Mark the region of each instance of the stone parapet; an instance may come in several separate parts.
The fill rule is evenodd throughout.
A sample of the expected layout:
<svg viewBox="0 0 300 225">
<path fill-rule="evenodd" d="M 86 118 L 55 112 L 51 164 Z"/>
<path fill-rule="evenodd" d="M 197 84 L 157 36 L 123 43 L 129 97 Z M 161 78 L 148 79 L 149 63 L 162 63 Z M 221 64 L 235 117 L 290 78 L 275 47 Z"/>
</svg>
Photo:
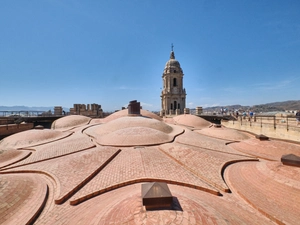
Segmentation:
<svg viewBox="0 0 300 225">
<path fill-rule="evenodd" d="M 285 124 L 263 123 L 259 122 L 255 122 L 244 120 L 240 121 L 227 121 L 223 120 L 222 119 L 221 124 L 226 127 L 249 132 L 256 134 L 262 134 L 271 138 L 273 138 L 287 140 L 293 141 L 300 142 L 300 127 L 294 126 L 288 126 Z"/>
<path fill-rule="evenodd" d="M 34 125 L 33 123 L 26 123 L 24 124 L 14 124 L 0 125 L 0 136 L 5 136 L 13 134 L 19 132 L 31 129 L 35 126 Z"/>
</svg>

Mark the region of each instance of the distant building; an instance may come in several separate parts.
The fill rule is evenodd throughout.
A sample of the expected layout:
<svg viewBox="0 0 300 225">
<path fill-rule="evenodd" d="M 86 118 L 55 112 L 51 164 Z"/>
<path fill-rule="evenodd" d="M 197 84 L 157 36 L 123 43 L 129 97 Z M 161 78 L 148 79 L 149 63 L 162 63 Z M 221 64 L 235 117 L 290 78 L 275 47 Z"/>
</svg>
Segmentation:
<svg viewBox="0 0 300 225">
<path fill-rule="evenodd" d="M 70 110 L 70 115 L 81 115 L 96 118 L 102 118 L 103 116 L 103 110 L 101 109 L 101 105 L 95 104 L 95 103 L 93 104 L 87 104 L 89 105 L 81 104 L 74 104 L 72 109 L 71 107 Z"/>
<path fill-rule="evenodd" d="M 59 116 L 63 114 L 63 110 L 61 106 L 55 106 L 54 109 L 54 114 L 55 116 Z"/>
<path fill-rule="evenodd" d="M 186 92 L 183 86 L 183 77 L 184 75 L 179 62 L 175 59 L 175 55 L 173 49 L 173 45 L 169 61 L 166 63 L 162 77 L 163 79 L 163 89 L 161 93 L 161 116 L 168 115 L 176 115 L 184 113 L 184 109 L 186 105 Z"/>
</svg>

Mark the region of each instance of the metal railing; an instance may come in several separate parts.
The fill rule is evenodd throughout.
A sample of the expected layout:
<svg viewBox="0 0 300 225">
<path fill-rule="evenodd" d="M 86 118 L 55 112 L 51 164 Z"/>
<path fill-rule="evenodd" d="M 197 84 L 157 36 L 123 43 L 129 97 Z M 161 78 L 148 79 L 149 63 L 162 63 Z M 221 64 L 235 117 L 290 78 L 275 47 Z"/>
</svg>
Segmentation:
<svg viewBox="0 0 300 225">
<path fill-rule="evenodd" d="M 238 122 L 242 125 L 245 124 L 252 126 L 254 122 L 257 126 L 259 123 L 262 128 L 264 124 L 265 125 L 272 125 L 275 130 L 277 126 L 286 126 L 286 128 L 288 131 L 290 127 L 298 127 L 299 127 L 300 130 L 300 123 L 299 122 L 299 126 L 297 126 L 298 124 L 297 118 L 300 118 L 292 115 L 282 116 L 283 117 L 272 115 L 274 116 L 266 115 L 259 115 L 251 117 L 247 116 L 239 115 L 239 116 L 234 118 L 238 119 L 235 121 Z"/>
<path fill-rule="evenodd" d="M 50 111 L 0 111 L 0 117 L 7 117 L 11 118 L 18 117 L 35 117 L 42 116 L 40 117 L 47 116 L 56 116 Z"/>
</svg>

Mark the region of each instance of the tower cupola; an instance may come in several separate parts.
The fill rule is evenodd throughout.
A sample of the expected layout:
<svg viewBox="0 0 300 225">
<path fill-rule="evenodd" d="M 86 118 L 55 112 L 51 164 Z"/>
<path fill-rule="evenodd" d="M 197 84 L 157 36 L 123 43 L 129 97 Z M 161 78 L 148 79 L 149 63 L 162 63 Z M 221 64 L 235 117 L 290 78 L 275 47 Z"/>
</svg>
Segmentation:
<svg viewBox="0 0 300 225">
<path fill-rule="evenodd" d="M 175 54 L 173 50 L 173 44 L 172 49 L 170 54 L 170 58 L 165 65 L 162 77 L 163 79 L 163 89 L 161 95 L 161 102 L 162 106 L 161 115 L 170 115 L 174 114 L 178 115 L 183 113 L 186 103 L 186 93 L 183 87 L 183 78 L 184 74 L 179 62 L 175 58 Z"/>
</svg>

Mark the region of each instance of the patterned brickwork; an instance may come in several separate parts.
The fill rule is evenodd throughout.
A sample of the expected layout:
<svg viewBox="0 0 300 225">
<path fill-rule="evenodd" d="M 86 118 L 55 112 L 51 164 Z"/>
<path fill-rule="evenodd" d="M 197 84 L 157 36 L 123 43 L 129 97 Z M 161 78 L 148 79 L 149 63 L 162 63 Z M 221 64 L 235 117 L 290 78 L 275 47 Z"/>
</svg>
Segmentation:
<svg viewBox="0 0 300 225">
<path fill-rule="evenodd" d="M 195 130 L 195 132 L 208 136 L 225 140 L 234 141 L 240 141 L 248 139 L 253 136 L 242 132 L 240 132 L 236 130 L 230 129 L 223 127 L 217 128 L 213 126 L 211 126 L 211 127 L 199 130 Z"/>
<path fill-rule="evenodd" d="M 56 198 L 55 202 L 59 204 L 63 202 L 76 192 L 78 188 L 88 182 L 87 179 L 96 171 L 111 157 L 119 150 L 112 147 L 99 147 L 91 149 L 85 151 L 79 152 L 74 155 L 69 155 L 57 159 L 53 159 L 42 162 L 32 164 L 25 166 L 14 168 L 7 171 L 12 172 L 23 172 L 46 173 L 50 175 L 55 181 L 57 185 L 55 190 L 56 192 Z"/>
<path fill-rule="evenodd" d="M 39 225 L 78 224 L 218 224 L 272 224 L 276 223 L 295 224 L 299 221 L 300 172 L 299 168 L 282 165 L 279 161 L 269 161 L 243 162 L 245 160 L 256 160 L 256 156 L 269 159 L 279 160 L 282 154 L 287 152 L 299 155 L 299 145 L 275 141 L 262 142 L 252 138 L 236 143 L 231 142 L 244 136 L 234 132 L 218 132 L 213 135 L 213 128 L 202 134 L 176 125 L 172 126 L 185 132 L 177 135 L 172 142 L 160 145 L 152 140 L 152 135 L 135 135 L 156 144 L 148 147 L 128 142 L 132 147 L 102 146 L 96 143 L 94 138 L 84 134 L 93 125 L 105 126 L 96 123 L 90 124 L 67 120 L 73 126 L 61 126 L 70 136 L 55 135 L 62 131 L 39 133 L 35 130 L 37 145 L 21 150 L 5 149 L 5 154 L 0 154 L 0 170 L 0 224 L 35 224 Z M 168 183 L 174 202 L 172 209 L 156 210 L 147 210 L 142 206 L 141 189 L 142 183 L 156 181 Z M 149 120 L 143 118 L 143 123 L 137 123 L 131 128 L 124 126 L 129 131 L 122 134 L 124 139 L 141 130 L 137 127 L 149 127 Z M 111 144 L 123 142 L 117 132 L 110 136 Z M 23 137 L 21 144 L 33 144 L 34 135 L 27 139 Z M 7 146 L 18 144 L 16 135 Z M 101 134 L 95 133 L 96 138 L 102 138 Z M 120 128 L 120 124 L 115 123 L 115 129 Z M 232 135 L 237 139 L 231 139 Z"/>
<path fill-rule="evenodd" d="M 94 147 L 95 145 L 91 140 L 89 137 L 80 133 L 75 133 L 69 137 L 58 141 L 39 146 L 34 147 L 34 150 L 30 156 L 24 160 L 23 160 L 18 163 L 14 164 L 9 167 L 14 167 L 29 164 L 54 158 L 69 154 Z"/>
<path fill-rule="evenodd" d="M 24 159 L 28 157 L 31 153 L 30 151 L 23 150 L 19 150 L 11 149 L 13 150 L 5 151 L 1 152 L 0 155 L 0 169 L 7 166 L 15 163 Z"/>
<path fill-rule="evenodd" d="M 71 132 L 63 132 L 47 129 L 43 130 L 39 130 L 34 129 L 30 130 L 14 134 L 0 141 L 0 149 L 5 150 L 16 149 L 29 148 L 34 146 L 38 146 L 43 144 L 48 143 L 62 139 L 67 137 L 71 135 Z"/>
<path fill-rule="evenodd" d="M 170 190 L 174 198 L 173 210 L 160 210 L 146 211 L 142 205 L 141 196 L 141 183 L 127 186 L 105 193 L 80 204 L 75 207 L 66 204 L 62 205 L 56 205 L 47 218 L 39 221 L 39 224 L 81 224 L 85 225 L 108 224 L 128 224 L 132 225 L 139 224 L 147 224 L 151 225 L 164 224 L 177 224 L 181 225 L 190 224 L 255 224 L 259 225 L 262 224 L 274 224 L 269 220 L 256 212 L 248 205 L 238 201 L 228 194 L 222 197 L 209 194 L 191 188 L 174 185 L 169 185 Z"/>
<path fill-rule="evenodd" d="M 192 146 L 188 146 L 179 144 L 167 144 L 159 146 L 165 153 L 173 158 L 186 168 L 191 171 L 200 178 L 205 181 L 222 191 L 228 192 L 229 190 L 222 177 L 222 169 L 227 163 L 246 160 L 255 160 L 248 157 L 224 153 L 219 151 L 212 151 L 205 149 L 197 148 Z"/>
<path fill-rule="evenodd" d="M 297 185 L 287 185 L 285 182 L 294 183 L 294 179 L 286 176 L 283 180 L 279 181 L 280 178 L 275 174 L 271 173 L 275 171 L 270 170 L 270 167 L 276 168 L 277 162 L 262 162 L 252 163 L 248 162 L 246 163 L 239 163 L 231 165 L 225 172 L 226 180 L 236 193 L 240 194 L 245 200 L 262 213 L 279 224 L 298 224 L 300 220 L 299 207 L 300 209 L 300 187 Z M 293 170 L 299 178 L 300 170 Z M 272 178 L 272 176 L 277 176 L 277 179 Z M 288 167 L 282 170 L 289 170 Z M 299 184 L 298 180 L 295 184 Z M 279 166 L 277 169 L 281 170 Z"/>
<path fill-rule="evenodd" d="M 194 131 L 189 131 L 191 130 L 186 129 L 184 133 L 184 134 L 181 135 L 177 137 L 176 136 L 175 143 L 185 144 L 186 145 L 198 147 L 203 149 L 207 149 L 211 151 L 218 151 L 230 154 L 238 155 L 249 156 L 249 155 L 236 150 L 231 148 L 227 146 L 228 141 L 224 140 L 222 140 L 200 134 Z"/>
<path fill-rule="evenodd" d="M 282 155 L 289 154 L 294 154 L 300 156 L 300 145 L 298 144 L 294 144 L 286 142 L 278 141 L 274 140 L 266 141 L 261 141 L 257 139 L 251 139 L 243 141 L 242 141 L 238 143 L 233 143 L 229 144 L 229 148 L 230 147 L 244 153 L 252 155 L 261 158 L 265 159 L 272 160 L 280 161 Z"/>
<path fill-rule="evenodd" d="M 24 224 L 29 223 L 34 220 L 39 211 L 41 210 L 45 201 L 46 201 L 48 189 L 46 183 L 41 179 L 37 176 L 30 174 L 1 174 L 0 177 L 0 224 L 4 225 L 7 224 Z"/>
<path fill-rule="evenodd" d="M 204 182 L 163 153 L 157 147 L 148 147 L 146 148 L 136 148 L 138 149 L 130 148 L 122 149 L 122 152 L 106 167 L 90 182 L 71 198 L 71 204 L 76 204 L 86 199 L 117 187 L 148 180 L 161 180 L 173 183 L 177 183 L 183 185 L 189 185 L 199 189 L 206 190 L 218 195 L 218 191 Z"/>
<path fill-rule="evenodd" d="M 296 188 L 300 189 L 300 168 L 298 167 L 286 166 L 284 165 L 280 162 L 270 162 L 272 163 L 260 164 L 256 167 L 261 169 L 259 171 L 263 173 L 273 179 L 277 182 Z"/>
</svg>

